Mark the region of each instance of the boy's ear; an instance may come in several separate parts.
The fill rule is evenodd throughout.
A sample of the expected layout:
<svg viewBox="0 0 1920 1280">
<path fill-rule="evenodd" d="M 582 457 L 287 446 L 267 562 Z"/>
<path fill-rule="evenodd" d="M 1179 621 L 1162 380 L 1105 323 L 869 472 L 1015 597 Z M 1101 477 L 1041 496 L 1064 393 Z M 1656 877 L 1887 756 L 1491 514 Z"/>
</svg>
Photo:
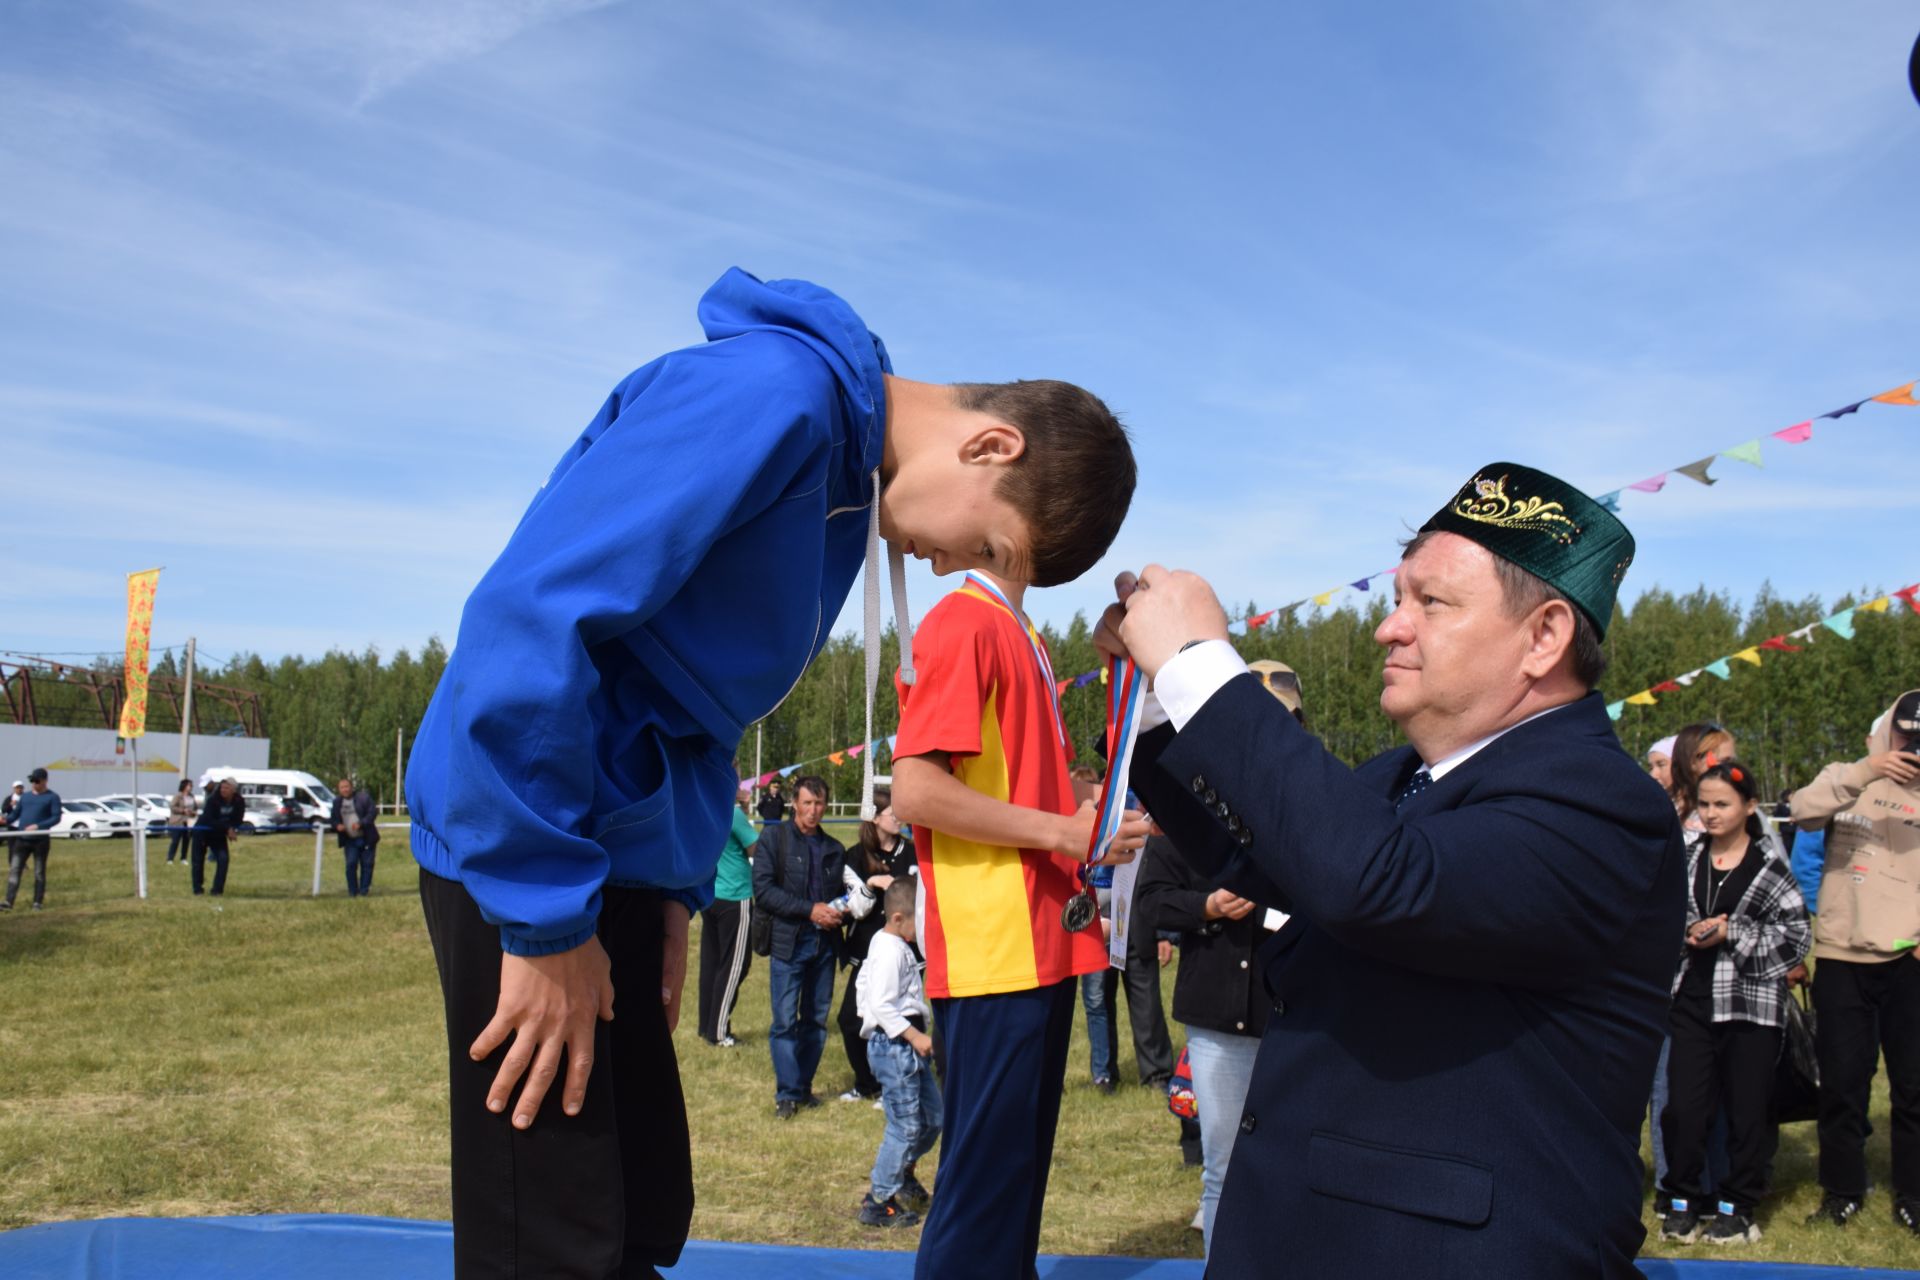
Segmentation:
<svg viewBox="0 0 1920 1280">
<path fill-rule="evenodd" d="M 1015 426 L 989 418 L 970 431 L 962 440 L 959 457 L 963 464 L 1006 465 L 1024 455 L 1026 444 L 1023 433 Z"/>
</svg>

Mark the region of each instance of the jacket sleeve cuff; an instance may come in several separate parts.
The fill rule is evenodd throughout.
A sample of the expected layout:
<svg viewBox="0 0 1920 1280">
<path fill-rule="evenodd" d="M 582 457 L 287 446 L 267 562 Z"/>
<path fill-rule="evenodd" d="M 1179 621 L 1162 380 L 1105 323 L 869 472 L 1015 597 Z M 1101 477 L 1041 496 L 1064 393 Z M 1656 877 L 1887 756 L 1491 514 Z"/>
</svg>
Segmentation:
<svg viewBox="0 0 1920 1280">
<path fill-rule="evenodd" d="M 554 939 L 533 939 L 517 933 L 504 926 L 500 929 L 502 950 L 509 954 L 525 957 L 536 957 L 561 953 L 579 947 L 595 935 L 594 923 L 589 922 L 585 927 L 573 933 Z"/>
<path fill-rule="evenodd" d="M 1164 665 L 1155 678 L 1154 691 L 1167 719 L 1178 733 L 1218 689 L 1248 669 L 1228 640 L 1207 640 L 1177 654 Z"/>
</svg>

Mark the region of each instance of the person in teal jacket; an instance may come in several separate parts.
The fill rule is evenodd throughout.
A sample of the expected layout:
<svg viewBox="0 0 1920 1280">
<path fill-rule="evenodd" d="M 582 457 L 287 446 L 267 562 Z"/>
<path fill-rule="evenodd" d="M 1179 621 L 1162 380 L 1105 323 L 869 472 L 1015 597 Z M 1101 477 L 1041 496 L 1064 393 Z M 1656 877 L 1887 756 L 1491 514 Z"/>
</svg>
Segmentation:
<svg viewBox="0 0 1920 1280">
<path fill-rule="evenodd" d="M 691 1217 L 692 1181 L 685 1112 L 673 1049 L 691 913 L 707 907 L 737 785 L 732 761 L 745 728 L 777 707 L 824 644 L 863 560 L 877 565 L 879 539 L 945 573 L 980 566 L 1047 586 L 1079 576 L 1105 552 L 1129 504 L 1136 472 L 1123 427 L 1095 396 L 1063 382 L 938 385 L 894 377 L 884 346 L 846 302 L 814 284 L 727 272 L 699 302 L 704 342 L 664 355 L 627 376 L 560 459 L 465 605 L 454 651 L 419 729 L 406 777 L 413 853 L 443 989 L 448 1035 L 456 1276 L 646 1276 L 678 1259 Z M 738 591 L 754 584 L 753 616 L 741 617 Z"/>
<path fill-rule="evenodd" d="M 740 986 L 751 966 L 752 952 L 749 943 L 753 894 L 751 865 L 747 852 L 759 837 L 759 829 L 746 813 L 747 791 L 738 791 L 731 827 L 716 868 L 713 903 L 703 911 L 698 980 L 698 1034 L 706 1044 L 731 1048 L 736 1043 L 730 1032 L 730 1017 Z"/>
</svg>

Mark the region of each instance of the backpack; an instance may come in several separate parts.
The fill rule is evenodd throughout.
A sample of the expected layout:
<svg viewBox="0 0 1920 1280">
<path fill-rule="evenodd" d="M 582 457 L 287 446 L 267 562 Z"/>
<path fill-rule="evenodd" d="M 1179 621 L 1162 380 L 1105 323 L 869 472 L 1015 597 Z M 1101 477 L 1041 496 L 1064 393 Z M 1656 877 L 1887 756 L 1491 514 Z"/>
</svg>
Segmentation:
<svg viewBox="0 0 1920 1280">
<path fill-rule="evenodd" d="M 1185 1119 L 1197 1119 L 1197 1106 L 1188 1050 L 1184 1046 L 1168 1084 L 1167 1103 L 1169 1111 L 1176 1116 Z"/>
</svg>

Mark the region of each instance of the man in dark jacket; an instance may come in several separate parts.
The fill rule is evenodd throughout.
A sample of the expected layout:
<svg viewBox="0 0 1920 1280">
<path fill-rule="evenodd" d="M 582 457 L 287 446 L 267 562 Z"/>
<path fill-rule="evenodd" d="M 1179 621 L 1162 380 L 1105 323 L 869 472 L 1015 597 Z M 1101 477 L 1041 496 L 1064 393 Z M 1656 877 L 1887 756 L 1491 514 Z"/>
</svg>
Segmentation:
<svg viewBox="0 0 1920 1280">
<path fill-rule="evenodd" d="M 373 873 L 376 849 L 380 838 L 377 823 L 377 807 L 370 793 L 363 788 L 356 791 L 351 779 L 343 778 L 337 781 L 337 795 L 332 802 L 329 823 L 343 852 L 347 889 L 350 898 L 369 894 Z"/>
<path fill-rule="evenodd" d="M 247 811 L 235 781 L 229 777 L 210 790 L 196 822 L 196 837 L 192 851 L 191 870 L 192 893 L 203 894 L 205 858 L 210 854 L 216 867 L 210 893 L 214 896 L 223 896 L 229 863 L 229 837 L 238 835 L 247 818 Z"/>
<path fill-rule="evenodd" d="M 1520 465 L 1498 464 L 1477 474 L 1412 540 L 1395 576 L 1396 605 L 1375 634 L 1386 650 L 1382 706 L 1411 742 L 1352 770 L 1333 757 L 1264 692 L 1226 641 L 1226 617 L 1203 580 L 1150 565 L 1100 626 L 1102 648 L 1130 651 L 1150 677 L 1167 722 L 1142 735 L 1132 783 L 1183 854 L 1238 895 L 1295 913 L 1263 958 L 1273 1003 L 1216 1221 L 1209 1268 L 1215 1278 L 1269 1274 L 1278 1248 L 1298 1275 L 1632 1278 L 1643 1230 L 1639 1129 L 1664 1020 L 1684 909 L 1683 850 L 1671 803 L 1621 748 L 1594 684 L 1606 662 L 1600 644 L 1633 543 L 1611 512 L 1563 482 Z"/>
<path fill-rule="evenodd" d="M 768 1040 L 776 1077 L 776 1116 L 789 1119 L 798 1108 L 818 1105 L 811 1084 L 825 1046 L 843 912 L 831 902 L 844 897 L 845 847 L 819 827 L 828 794 L 824 780 L 809 775 L 796 781 L 792 818 L 766 829 L 753 847 L 754 906 L 771 920 L 770 976 L 773 1022 Z"/>
<path fill-rule="evenodd" d="M 768 788 L 757 804 L 756 811 L 764 824 L 769 825 L 781 822 L 785 818 L 787 806 L 783 797 L 780 783 L 777 779 L 769 783 Z"/>
</svg>

